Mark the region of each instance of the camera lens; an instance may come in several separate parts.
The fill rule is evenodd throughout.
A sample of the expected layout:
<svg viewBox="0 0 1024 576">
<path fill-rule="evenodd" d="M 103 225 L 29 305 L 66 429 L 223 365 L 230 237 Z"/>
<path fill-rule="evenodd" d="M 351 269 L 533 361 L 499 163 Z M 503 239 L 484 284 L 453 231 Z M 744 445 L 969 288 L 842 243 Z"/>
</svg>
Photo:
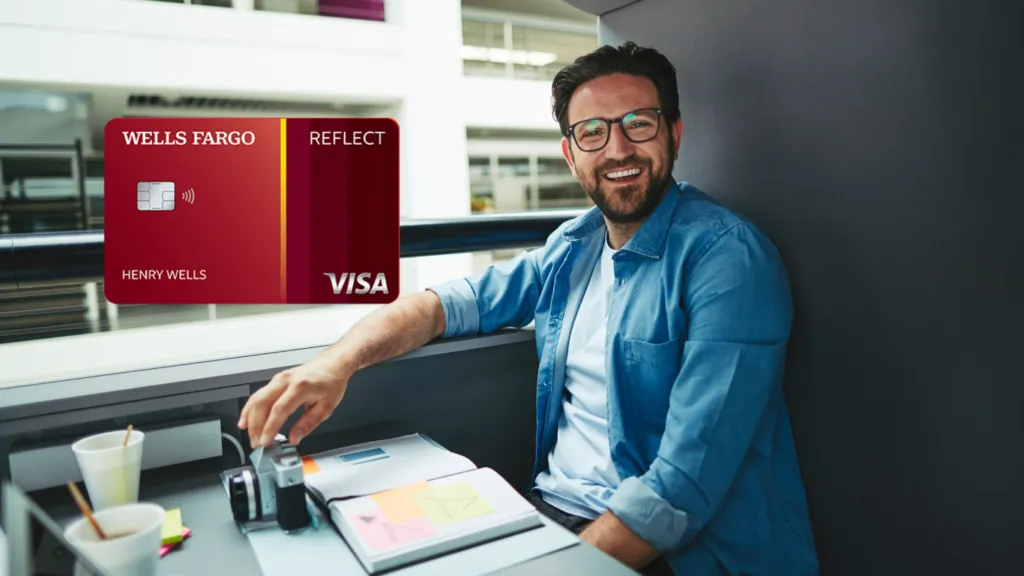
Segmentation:
<svg viewBox="0 0 1024 576">
<path fill-rule="evenodd" d="M 230 504 L 234 518 L 237 522 L 246 522 L 258 519 L 260 508 L 260 498 L 257 484 L 252 468 L 247 468 L 229 477 L 228 483 Z"/>
</svg>

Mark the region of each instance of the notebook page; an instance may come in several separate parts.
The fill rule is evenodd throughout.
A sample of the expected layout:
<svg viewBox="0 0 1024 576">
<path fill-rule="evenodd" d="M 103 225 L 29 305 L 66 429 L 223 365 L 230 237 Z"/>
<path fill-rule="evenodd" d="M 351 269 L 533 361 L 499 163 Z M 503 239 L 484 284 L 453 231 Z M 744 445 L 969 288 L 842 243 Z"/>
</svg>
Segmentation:
<svg viewBox="0 0 1024 576">
<path fill-rule="evenodd" d="M 475 469 L 475 464 L 467 458 L 440 447 L 417 434 L 392 439 L 365 443 L 318 454 L 304 458 L 305 483 L 321 501 L 367 495 L 425 480 L 429 480 Z"/>
<path fill-rule="evenodd" d="M 461 542 L 468 544 L 480 539 L 541 526 L 539 513 L 498 474 L 490 469 L 484 468 L 435 480 L 418 482 L 367 497 L 335 502 L 332 506 L 332 517 L 349 527 L 345 532 L 353 545 L 369 557 L 385 557 L 408 554 L 419 548 L 429 556 L 432 548 L 448 548 Z"/>
</svg>

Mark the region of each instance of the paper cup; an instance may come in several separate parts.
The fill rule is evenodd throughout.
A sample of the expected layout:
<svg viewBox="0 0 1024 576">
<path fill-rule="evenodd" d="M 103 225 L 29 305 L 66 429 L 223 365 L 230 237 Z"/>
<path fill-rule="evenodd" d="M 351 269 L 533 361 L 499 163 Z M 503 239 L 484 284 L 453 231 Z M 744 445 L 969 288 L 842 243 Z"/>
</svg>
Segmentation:
<svg viewBox="0 0 1024 576">
<path fill-rule="evenodd" d="M 107 540 L 101 540 L 85 517 L 81 517 L 66 529 L 64 535 L 70 545 L 79 550 L 100 569 L 108 572 L 110 576 L 153 576 L 157 575 L 162 525 L 166 514 L 164 509 L 158 505 L 144 502 L 113 507 L 93 514 L 94 518 L 107 536 Z M 76 564 L 75 576 L 90 574 L 85 568 Z"/>
<path fill-rule="evenodd" d="M 138 502 L 138 495 L 144 437 L 144 432 L 132 430 L 127 446 L 123 446 L 126 431 L 122 430 L 94 435 L 78 441 L 72 447 L 84 480 L 90 502 L 94 511 L 100 511 L 111 507 Z"/>
</svg>

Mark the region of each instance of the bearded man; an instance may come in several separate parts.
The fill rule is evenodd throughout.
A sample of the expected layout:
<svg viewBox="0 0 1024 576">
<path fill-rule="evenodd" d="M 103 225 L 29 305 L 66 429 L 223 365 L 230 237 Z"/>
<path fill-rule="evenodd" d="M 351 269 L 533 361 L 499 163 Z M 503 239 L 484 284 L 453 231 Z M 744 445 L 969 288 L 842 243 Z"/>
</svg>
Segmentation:
<svg viewBox="0 0 1024 576">
<path fill-rule="evenodd" d="M 812 576 L 819 573 L 807 507 L 781 382 L 793 313 L 787 273 L 773 244 L 755 226 L 689 184 L 676 183 L 672 175 L 683 132 L 674 66 L 657 51 L 627 43 L 619 47 L 605 46 L 561 69 L 552 83 L 553 113 L 561 128 L 564 159 L 596 207 L 559 227 L 543 246 L 470 278 L 457 279 L 402 298 L 368 316 L 310 363 L 279 374 L 247 402 L 240 423 L 257 446 L 270 440 L 300 405 L 307 409 L 289 433 L 295 444 L 336 409 L 353 373 L 438 339 L 534 324 L 540 363 L 537 381 L 535 486 L 526 496 L 539 510 L 593 545 L 643 574 Z"/>
</svg>

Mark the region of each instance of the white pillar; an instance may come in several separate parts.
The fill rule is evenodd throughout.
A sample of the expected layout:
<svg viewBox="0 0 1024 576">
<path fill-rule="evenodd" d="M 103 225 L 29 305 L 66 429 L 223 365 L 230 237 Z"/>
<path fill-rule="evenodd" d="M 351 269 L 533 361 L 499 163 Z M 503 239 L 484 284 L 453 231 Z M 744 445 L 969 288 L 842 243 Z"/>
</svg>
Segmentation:
<svg viewBox="0 0 1024 576">
<path fill-rule="evenodd" d="M 406 91 L 397 119 L 400 124 L 402 185 L 401 212 L 404 218 L 443 218 L 467 216 L 471 213 L 465 117 L 461 104 L 462 82 L 461 0 L 388 0 L 387 20 L 402 26 L 407 66 L 405 76 Z M 417 290 L 434 283 L 471 274 L 473 261 L 471 253 L 417 259 L 402 266 L 402 291 Z"/>
</svg>

